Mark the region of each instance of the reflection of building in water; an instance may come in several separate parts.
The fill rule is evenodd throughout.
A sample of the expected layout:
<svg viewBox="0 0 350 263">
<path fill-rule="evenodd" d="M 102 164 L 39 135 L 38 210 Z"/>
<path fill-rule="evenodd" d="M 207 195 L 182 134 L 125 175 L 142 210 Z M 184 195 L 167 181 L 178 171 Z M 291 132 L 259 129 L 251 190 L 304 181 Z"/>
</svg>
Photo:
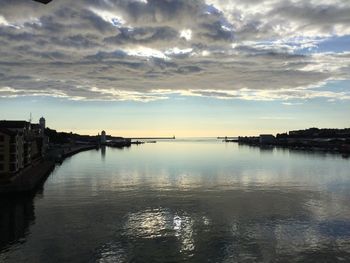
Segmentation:
<svg viewBox="0 0 350 263">
<path fill-rule="evenodd" d="M 259 148 L 260 153 L 267 154 L 269 154 L 273 153 L 274 150 L 274 146 L 272 145 L 266 144 L 262 144 Z"/>
<path fill-rule="evenodd" d="M 106 146 L 105 145 L 101 145 L 101 153 L 102 159 L 105 159 L 106 153 Z"/>
<path fill-rule="evenodd" d="M 0 204 L 0 211 L 1 209 L 0 218 L 0 251 L 5 247 L 11 243 L 15 242 L 20 239 L 23 238 L 28 230 L 29 226 L 35 219 L 34 210 L 33 197 L 29 196 L 13 198 L 5 198 L 1 199 Z"/>
</svg>

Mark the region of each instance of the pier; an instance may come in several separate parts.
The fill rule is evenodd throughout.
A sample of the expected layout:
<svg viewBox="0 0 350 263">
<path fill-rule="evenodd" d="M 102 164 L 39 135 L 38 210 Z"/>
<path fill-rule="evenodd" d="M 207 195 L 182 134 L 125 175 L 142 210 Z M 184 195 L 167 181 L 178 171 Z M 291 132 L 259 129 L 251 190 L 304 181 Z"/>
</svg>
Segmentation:
<svg viewBox="0 0 350 263">
<path fill-rule="evenodd" d="M 174 136 L 172 137 L 140 137 L 128 138 L 126 139 L 135 140 L 174 140 L 177 138 Z"/>
<path fill-rule="evenodd" d="M 217 137 L 217 139 L 223 140 L 225 142 L 238 142 L 238 137 L 230 137 L 227 136 L 223 137 Z"/>
</svg>

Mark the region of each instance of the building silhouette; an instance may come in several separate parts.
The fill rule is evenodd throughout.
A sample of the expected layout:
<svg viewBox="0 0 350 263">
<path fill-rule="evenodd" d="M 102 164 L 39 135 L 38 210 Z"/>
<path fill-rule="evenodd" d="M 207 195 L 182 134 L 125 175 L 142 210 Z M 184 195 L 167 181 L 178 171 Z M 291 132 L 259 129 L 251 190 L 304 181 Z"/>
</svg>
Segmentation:
<svg viewBox="0 0 350 263">
<path fill-rule="evenodd" d="M 100 141 L 101 145 L 105 145 L 106 143 L 106 132 L 103 130 L 101 133 Z"/>
<path fill-rule="evenodd" d="M 262 144 L 271 144 L 275 142 L 276 140 L 275 136 L 271 134 L 261 134 L 259 137 L 259 143 Z"/>
<path fill-rule="evenodd" d="M 39 120 L 40 130 L 41 128 L 41 132 L 43 135 L 46 127 L 46 121 L 44 117 L 41 117 Z"/>
<path fill-rule="evenodd" d="M 26 121 L 0 120 L 0 178 L 4 176 L 10 176 L 17 173 L 24 168 L 32 164 L 32 162 L 42 158 L 45 151 L 45 146 L 46 142 L 43 128 L 45 124 L 45 118 L 40 119 L 41 124 L 33 124 Z"/>
</svg>

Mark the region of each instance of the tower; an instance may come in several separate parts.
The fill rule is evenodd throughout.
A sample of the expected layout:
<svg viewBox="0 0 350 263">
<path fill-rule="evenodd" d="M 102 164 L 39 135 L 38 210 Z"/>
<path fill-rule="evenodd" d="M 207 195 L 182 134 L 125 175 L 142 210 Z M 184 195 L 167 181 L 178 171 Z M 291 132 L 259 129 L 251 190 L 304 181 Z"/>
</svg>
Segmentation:
<svg viewBox="0 0 350 263">
<path fill-rule="evenodd" d="M 46 125 L 46 121 L 44 117 L 41 117 L 39 120 L 40 129 L 40 133 L 43 135 L 45 132 Z"/>
<path fill-rule="evenodd" d="M 102 145 L 106 144 L 106 133 L 107 132 L 103 131 L 101 133 L 101 140 L 100 141 Z"/>
<path fill-rule="evenodd" d="M 43 117 L 42 116 L 39 120 L 39 124 L 42 130 L 45 130 L 46 122 L 45 118 Z"/>
</svg>

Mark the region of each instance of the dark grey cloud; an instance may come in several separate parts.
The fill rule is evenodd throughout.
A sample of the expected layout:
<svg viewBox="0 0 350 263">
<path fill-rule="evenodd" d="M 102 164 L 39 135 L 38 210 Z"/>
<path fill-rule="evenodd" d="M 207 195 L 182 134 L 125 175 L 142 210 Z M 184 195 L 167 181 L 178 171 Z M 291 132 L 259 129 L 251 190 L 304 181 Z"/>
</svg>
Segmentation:
<svg viewBox="0 0 350 263">
<path fill-rule="evenodd" d="M 304 22 L 303 26 L 310 26 L 325 27 L 327 33 L 331 29 L 338 24 L 343 24 L 350 25 L 350 4 L 346 1 L 338 1 L 338 5 L 331 1 L 320 1 L 319 4 L 315 4 L 309 1 L 300 1 L 297 5 L 291 1 L 285 1 L 276 5 L 274 9 L 269 12 L 269 15 L 272 16 L 284 17 L 293 21 L 302 21 Z"/>
</svg>

